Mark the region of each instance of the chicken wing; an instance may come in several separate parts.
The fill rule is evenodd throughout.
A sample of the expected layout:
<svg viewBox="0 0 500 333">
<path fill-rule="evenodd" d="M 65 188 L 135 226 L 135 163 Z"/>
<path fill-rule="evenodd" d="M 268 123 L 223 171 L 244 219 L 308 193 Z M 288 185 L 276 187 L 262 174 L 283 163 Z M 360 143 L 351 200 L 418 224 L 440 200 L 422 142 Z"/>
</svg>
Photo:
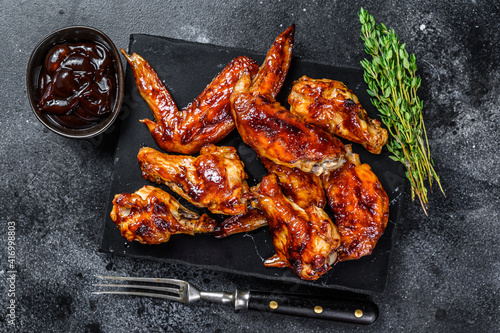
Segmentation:
<svg viewBox="0 0 500 333">
<path fill-rule="evenodd" d="M 231 61 L 214 79 L 196 99 L 186 107 L 179 111 L 172 97 L 152 67 L 140 56 L 136 54 L 129 55 L 122 49 L 123 54 L 132 68 L 138 90 L 153 112 L 156 122 L 148 119 L 141 120 L 148 128 L 159 147 L 165 151 L 192 154 L 198 152 L 202 146 L 208 143 L 215 143 L 222 139 L 234 129 L 235 125 L 229 109 L 229 98 L 237 81 L 245 70 L 252 75 L 257 72 L 258 66 L 253 59 L 241 56 Z"/>
<path fill-rule="evenodd" d="M 340 243 L 340 238 L 337 229 L 327 214 L 320 208 L 313 205 L 303 209 L 284 196 L 279 186 L 277 176 L 272 173 L 263 178 L 261 182 L 253 191 L 257 198 L 259 207 L 267 218 L 275 249 L 276 255 L 265 261 L 265 265 L 271 267 L 288 267 L 302 279 L 307 280 L 315 280 L 328 271 L 335 262 L 337 255 L 336 250 Z"/>
<path fill-rule="evenodd" d="M 200 216 L 184 207 L 169 194 L 161 189 L 150 186 L 145 186 L 133 194 L 127 193 L 118 194 L 114 197 L 112 210 L 110 215 L 115 224 L 119 227 L 122 235 L 130 242 L 135 240 L 145 244 L 156 244 L 167 242 L 172 234 L 186 234 L 193 235 L 196 233 L 209 233 L 213 231 L 216 225 L 216 221 L 205 214 Z"/>
<path fill-rule="evenodd" d="M 314 205 L 320 208 L 324 207 L 326 203 L 326 198 L 321 180 L 319 177 L 311 173 L 304 172 L 296 168 L 289 168 L 285 166 L 278 165 L 265 158 L 261 158 L 261 160 L 268 171 L 278 176 L 280 187 L 284 195 L 300 207 L 304 209 L 311 205 Z M 214 234 L 218 238 L 226 237 L 233 234 L 252 231 L 268 225 L 267 220 L 264 215 L 259 209 L 252 208 L 245 213 L 225 219 L 218 225 Z M 256 204 L 253 200 L 251 204 Z"/>
<path fill-rule="evenodd" d="M 238 131 L 244 142 L 256 151 L 258 155 L 265 157 L 278 164 L 290 167 L 295 167 L 307 172 L 312 172 L 318 175 L 324 172 L 339 167 L 343 163 L 344 148 L 342 143 L 332 135 L 316 127 L 310 126 L 279 104 L 274 98 L 281 87 L 289 68 L 292 56 L 294 28 L 293 25 L 279 35 L 268 52 L 265 61 L 252 81 L 251 76 L 249 72 L 244 73 L 237 83 L 230 98 L 232 114 Z"/>
<path fill-rule="evenodd" d="M 380 121 L 369 118 L 366 111 L 359 102 L 357 96 L 341 82 L 325 79 L 314 79 L 304 76 L 297 80 L 294 84 L 288 98 L 288 102 L 290 105 L 290 111 L 306 122 L 326 130 L 333 134 L 351 141 L 361 144 L 370 152 L 376 154 L 380 154 L 382 148 L 386 143 L 388 139 L 388 132 L 381 125 Z"/>
<path fill-rule="evenodd" d="M 218 147 L 212 144 L 208 144 L 201 149 L 198 157 L 179 155 L 168 155 L 148 147 L 141 148 L 138 154 L 138 159 L 143 178 L 169 186 L 172 190 L 197 207 L 206 207 L 213 213 L 218 214 L 237 215 L 246 211 L 249 188 L 246 181 L 247 175 L 244 170 L 244 165 L 237 155 L 235 147 Z"/>
<path fill-rule="evenodd" d="M 346 155 L 348 162 L 338 169 L 322 177 L 329 205 L 333 213 L 336 225 L 340 234 L 341 244 L 338 250 L 338 260 L 342 261 L 359 258 L 363 256 L 371 254 L 378 240 L 385 231 L 389 215 L 389 199 L 381 184 L 369 165 L 360 163 L 358 154 L 352 154 L 350 145 L 346 145 Z"/>
<path fill-rule="evenodd" d="M 323 209 L 326 203 L 326 198 L 321 179 L 317 176 L 311 173 L 305 172 L 296 168 L 291 168 L 281 165 L 276 164 L 265 158 L 261 158 L 261 160 L 268 171 L 277 175 L 279 180 L 279 184 L 285 196 L 286 196 L 299 206 L 304 209 L 311 205 L 314 205 Z"/>
</svg>

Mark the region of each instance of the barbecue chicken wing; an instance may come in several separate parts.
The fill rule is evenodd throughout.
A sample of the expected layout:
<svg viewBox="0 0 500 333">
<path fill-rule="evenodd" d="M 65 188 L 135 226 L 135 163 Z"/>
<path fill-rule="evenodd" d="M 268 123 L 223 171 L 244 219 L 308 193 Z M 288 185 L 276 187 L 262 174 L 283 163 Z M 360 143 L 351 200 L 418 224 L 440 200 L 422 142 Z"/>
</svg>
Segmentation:
<svg viewBox="0 0 500 333">
<path fill-rule="evenodd" d="M 340 234 L 341 244 L 337 251 L 339 261 L 354 259 L 371 254 L 378 240 L 383 233 L 387 224 L 389 213 L 389 199 L 377 177 L 372 171 L 369 165 L 360 163 L 358 154 L 352 154 L 350 145 L 346 145 L 348 162 L 338 169 L 322 177 L 329 205 L 333 213 L 338 230 Z"/>
<path fill-rule="evenodd" d="M 342 82 L 325 79 L 312 79 L 304 76 L 295 82 L 287 101 L 290 105 L 290 111 L 306 122 L 326 130 L 335 135 L 363 145 L 370 153 L 380 154 L 382 148 L 386 143 L 388 139 L 388 135 L 387 131 L 381 127 L 380 121 L 369 118 L 366 112 L 359 102 L 357 97 Z"/>
<path fill-rule="evenodd" d="M 196 233 L 209 233 L 213 231 L 216 225 L 216 221 L 205 214 L 201 216 L 185 208 L 169 194 L 161 189 L 150 186 L 145 186 L 133 194 L 127 193 L 118 194 L 114 197 L 111 218 L 121 231 L 122 236 L 126 238 L 130 242 L 135 240 L 145 244 L 156 244 L 167 242 L 172 234 L 186 234 L 193 235 Z"/>
<path fill-rule="evenodd" d="M 183 109 L 179 111 L 169 92 L 150 65 L 140 56 L 136 54 L 128 55 L 123 49 L 121 50 L 131 67 L 133 72 L 138 90 L 153 112 L 156 122 L 148 119 L 140 120 L 147 126 L 158 146 L 165 151 L 192 154 L 198 152 L 202 146 L 208 143 L 216 143 L 232 131 L 235 126 L 229 107 L 229 98 L 236 83 L 245 70 L 252 75 L 257 72 L 258 66 L 253 59 L 242 56 L 234 59 L 224 68 L 195 100 Z"/>
<path fill-rule="evenodd" d="M 249 188 L 246 181 L 247 176 L 244 170 L 244 165 L 237 155 L 235 147 L 218 147 L 209 143 L 201 149 L 198 157 L 179 155 L 168 155 L 151 148 L 145 147 L 138 152 L 138 159 L 143 178 L 159 183 L 163 183 L 171 188 L 175 192 L 195 206 L 208 208 L 213 213 L 218 214 L 237 215 L 246 211 Z"/>
<path fill-rule="evenodd" d="M 279 180 L 279 184 L 285 196 L 286 196 L 299 206 L 304 209 L 311 205 L 314 205 L 323 209 L 326 203 L 326 198 L 321 179 L 317 176 L 311 173 L 305 172 L 296 168 L 291 168 L 281 165 L 276 164 L 265 158 L 261 158 L 261 160 L 268 171 L 277 175 Z"/>
<path fill-rule="evenodd" d="M 230 98 L 231 108 L 237 129 L 244 142 L 254 149 L 258 155 L 265 157 L 278 164 L 290 167 L 295 167 L 307 172 L 312 172 L 318 175 L 326 171 L 337 168 L 343 163 L 344 148 L 342 143 L 332 135 L 316 127 L 310 126 L 276 102 L 275 97 L 280 89 L 288 71 L 292 57 L 294 26 L 291 26 L 277 37 L 267 54 L 265 61 L 253 79 L 253 81 L 249 72 L 244 73 L 236 85 Z"/>
<path fill-rule="evenodd" d="M 320 208 L 324 207 L 326 203 L 326 198 L 321 180 L 319 177 L 311 173 L 304 172 L 296 168 L 289 168 L 285 166 L 278 165 L 265 158 L 260 158 L 264 165 L 269 172 L 278 176 L 280 187 L 284 195 L 300 207 L 304 209 L 311 205 L 314 205 Z M 267 220 L 262 212 L 256 208 L 252 208 L 245 213 L 231 217 L 223 221 L 218 225 L 214 234 L 218 238 L 226 237 L 236 233 L 252 231 L 267 225 Z"/>
<path fill-rule="evenodd" d="M 269 224 L 269 229 L 273 238 L 273 243 L 276 251 L 276 255 L 265 261 L 265 265 L 271 267 L 288 267 L 302 279 L 307 280 L 315 280 L 328 271 L 335 262 L 337 255 L 336 250 L 340 243 L 340 238 L 337 229 L 327 214 L 320 208 L 313 205 L 303 209 L 284 196 L 279 186 L 277 176 L 273 174 L 266 175 L 259 185 L 254 189 L 254 193 L 257 197 L 259 208 L 264 212 Z"/>
</svg>

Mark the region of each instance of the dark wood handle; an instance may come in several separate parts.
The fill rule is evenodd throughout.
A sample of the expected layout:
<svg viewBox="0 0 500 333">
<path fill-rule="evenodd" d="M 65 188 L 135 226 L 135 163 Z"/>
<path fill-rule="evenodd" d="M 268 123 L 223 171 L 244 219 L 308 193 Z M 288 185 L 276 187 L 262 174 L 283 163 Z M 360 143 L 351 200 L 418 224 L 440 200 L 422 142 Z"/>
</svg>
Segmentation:
<svg viewBox="0 0 500 333">
<path fill-rule="evenodd" d="M 334 320 L 362 324 L 370 324 L 376 321 L 378 314 L 378 308 L 372 301 L 365 300 L 325 297 L 321 296 L 271 293 L 259 291 L 250 291 L 248 305 L 248 309 L 291 315 L 315 318 Z"/>
</svg>

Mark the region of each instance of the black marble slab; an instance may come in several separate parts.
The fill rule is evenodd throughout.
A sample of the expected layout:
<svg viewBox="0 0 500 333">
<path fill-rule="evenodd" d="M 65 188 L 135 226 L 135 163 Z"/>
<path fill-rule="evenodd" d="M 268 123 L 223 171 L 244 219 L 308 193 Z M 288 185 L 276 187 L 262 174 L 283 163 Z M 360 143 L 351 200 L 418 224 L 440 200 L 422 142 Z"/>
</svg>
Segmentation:
<svg viewBox="0 0 500 333">
<path fill-rule="evenodd" d="M 175 235 L 166 243 L 155 246 L 126 242 L 109 216 L 114 195 L 118 193 L 133 193 L 146 184 L 160 187 L 169 192 L 187 208 L 200 214 L 214 215 L 207 209 L 201 209 L 191 204 L 166 187 L 143 179 L 137 161 L 137 154 L 141 147 L 151 147 L 160 151 L 146 127 L 140 120 L 153 117 L 151 110 L 139 94 L 131 70 L 127 67 L 124 107 L 129 115 L 121 123 L 118 143 L 114 157 L 113 177 L 107 211 L 103 217 L 104 232 L 100 249 L 105 252 L 116 253 L 139 258 L 181 263 L 239 274 L 326 288 L 339 288 L 369 292 L 382 292 L 385 286 L 392 247 L 392 234 L 398 219 L 401 198 L 404 190 L 404 173 L 402 165 L 390 159 L 388 150 L 378 155 L 368 153 L 362 146 L 351 143 L 353 151 L 360 155 L 360 160 L 370 166 L 386 191 L 390 201 L 388 226 L 372 254 L 363 258 L 339 263 L 329 272 L 314 282 L 301 281 L 291 270 L 265 267 L 262 262 L 276 253 L 267 227 L 248 233 L 242 233 L 223 239 L 217 239 L 209 235 Z M 135 34 L 130 37 L 129 54 L 136 53 L 145 58 L 165 84 L 179 108 L 191 102 L 230 60 L 242 55 L 250 56 L 260 63 L 264 61 L 264 54 L 254 54 L 248 50 L 197 43 L 156 36 Z M 284 106 L 294 81 L 305 75 L 315 78 L 333 77 L 351 87 L 356 93 L 361 103 L 371 106 L 362 70 L 330 66 L 303 61 L 296 57 L 292 61 L 289 72 L 277 100 Z M 236 130 L 217 144 L 221 146 L 231 146 L 235 148 L 245 166 L 249 186 L 256 186 L 267 173 L 254 151 L 244 143 Z M 377 118 L 377 111 L 373 108 L 366 108 L 370 117 Z M 220 223 L 225 216 L 214 216 Z"/>
<path fill-rule="evenodd" d="M 498 155 L 500 119 L 500 5 L 494 1 L 225 1 L 118 1 L 85 1 L 3 2 L 0 23 L 3 39 L 0 49 L 0 106 L 0 199 L 2 203 L 0 219 L 0 332 L 251 332 L 272 331 L 315 332 L 496 332 L 500 326 L 500 167 Z M 117 126 L 98 139 L 79 141 L 62 138 L 45 129 L 33 115 L 26 96 L 25 73 L 29 56 L 36 44 L 53 30 L 70 25 L 89 25 L 106 32 L 118 47 L 128 47 L 130 34 L 148 34 L 190 41 L 251 50 L 257 54 L 265 54 L 273 37 L 292 23 L 296 24 L 295 54 L 303 60 L 335 67 L 360 68 L 359 62 L 365 57 L 357 14 L 361 6 L 369 10 L 377 20 L 396 30 L 409 52 L 415 53 L 422 82 L 419 92 L 424 102 L 424 118 L 435 165 L 446 193 L 446 198 L 436 189 L 429 195 L 430 205 L 427 217 L 408 192 L 401 196 L 401 215 L 394 231 L 390 263 L 384 292 L 369 296 L 379 306 L 380 318 L 368 327 L 255 312 L 234 312 L 228 307 L 204 302 L 188 305 L 153 299 L 91 295 L 96 274 L 172 277 L 186 279 L 203 289 L 232 291 L 236 288 L 344 295 L 349 292 L 319 288 L 290 282 L 279 282 L 177 263 L 166 263 L 99 252 L 103 229 L 102 217 L 106 212 L 111 188 L 115 149 L 118 137 Z"/>
</svg>

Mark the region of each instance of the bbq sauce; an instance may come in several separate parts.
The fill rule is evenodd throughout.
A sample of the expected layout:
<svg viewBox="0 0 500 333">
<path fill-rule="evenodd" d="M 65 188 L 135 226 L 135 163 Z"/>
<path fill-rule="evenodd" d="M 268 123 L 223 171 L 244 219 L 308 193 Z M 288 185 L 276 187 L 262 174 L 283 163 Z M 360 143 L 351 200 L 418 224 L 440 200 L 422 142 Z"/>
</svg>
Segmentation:
<svg viewBox="0 0 500 333">
<path fill-rule="evenodd" d="M 87 128 L 96 124 L 111 113 L 116 91 L 117 81 L 114 64 L 109 52 L 103 45 L 95 42 L 65 42 L 53 46 L 47 53 L 39 78 L 39 108 L 59 124 L 71 128 Z"/>
</svg>

